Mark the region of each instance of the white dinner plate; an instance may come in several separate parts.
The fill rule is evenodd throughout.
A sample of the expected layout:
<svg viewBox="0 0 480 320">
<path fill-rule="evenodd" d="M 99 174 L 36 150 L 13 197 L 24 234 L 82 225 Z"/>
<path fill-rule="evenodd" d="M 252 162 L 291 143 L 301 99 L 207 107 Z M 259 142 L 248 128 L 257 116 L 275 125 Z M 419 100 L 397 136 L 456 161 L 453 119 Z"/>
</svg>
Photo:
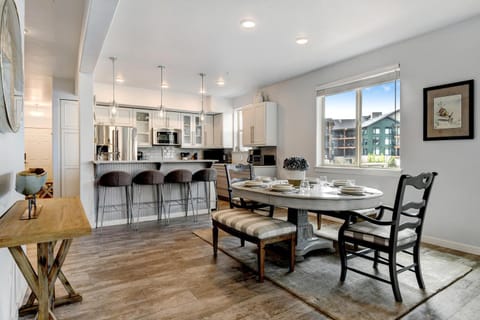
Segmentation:
<svg viewBox="0 0 480 320">
<path fill-rule="evenodd" d="M 261 181 L 254 181 L 248 180 L 250 181 L 245 181 L 243 185 L 243 186 L 248 187 L 259 187 L 264 186 L 264 183 Z"/>
<path fill-rule="evenodd" d="M 341 186 L 340 189 L 342 191 L 360 192 L 362 192 L 364 191 L 364 187 L 362 186 Z"/>
<path fill-rule="evenodd" d="M 276 191 L 290 191 L 295 189 L 293 185 L 289 184 L 276 184 L 271 186 L 271 190 Z"/>
<path fill-rule="evenodd" d="M 340 186 L 340 191 L 342 194 L 353 195 L 364 195 L 364 187 L 358 186 L 342 186 L 341 188 Z"/>
<path fill-rule="evenodd" d="M 332 181 L 333 185 L 333 186 L 337 187 L 344 186 L 347 184 L 347 180 L 334 180 Z"/>
</svg>

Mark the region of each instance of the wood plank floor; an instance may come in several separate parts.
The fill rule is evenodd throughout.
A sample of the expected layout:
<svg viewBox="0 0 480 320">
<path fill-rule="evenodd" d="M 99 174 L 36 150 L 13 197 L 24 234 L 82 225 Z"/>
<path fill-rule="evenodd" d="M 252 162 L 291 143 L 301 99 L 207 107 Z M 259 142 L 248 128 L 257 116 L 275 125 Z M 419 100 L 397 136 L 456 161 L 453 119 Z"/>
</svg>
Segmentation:
<svg viewBox="0 0 480 320">
<path fill-rule="evenodd" d="M 102 232 L 96 230 L 91 236 L 74 240 L 63 270 L 76 290 L 83 295 L 83 302 L 58 308 L 54 312 L 59 319 L 221 319 L 330 319 L 267 280 L 262 284 L 256 283 L 255 274 L 231 258 L 220 252 L 216 262 L 213 258 L 211 246 L 191 233 L 193 229 L 210 227 L 210 219 L 203 215 L 196 224 L 190 217 L 173 219 L 168 226 L 153 222 L 143 223 L 137 232 L 126 226 L 105 227 Z M 445 290 L 436 295 L 409 313 L 404 319 L 477 319 L 480 312 L 480 264 L 478 256 L 463 254 L 465 263 L 474 267 L 474 271 Z M 59 286 L 57 296 L 64 295 Z M 19 319 L 33 319 L 32 315 Z M 28 255 L 35 254 L 33 248 Z"/>
</svg>

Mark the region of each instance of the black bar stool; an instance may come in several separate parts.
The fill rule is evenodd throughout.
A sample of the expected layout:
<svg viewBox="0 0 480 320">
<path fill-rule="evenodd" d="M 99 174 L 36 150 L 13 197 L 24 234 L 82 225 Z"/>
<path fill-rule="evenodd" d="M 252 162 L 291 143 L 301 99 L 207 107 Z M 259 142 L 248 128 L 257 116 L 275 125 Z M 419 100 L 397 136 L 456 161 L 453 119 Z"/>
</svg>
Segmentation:
<svg viewBox="0 0 480 320">
<path fill-rule="evenodd" d="M 160 221 L 162 217 L 163 209 L 164 205 L 163 184 L 164 186 L 165 175 L 159 171 L 155 170 L 146 170 L 139 173 L 133 178 L 132 187 L 132 202 L 135 207 L 135 189 L 137 189 L 138 193 L 137 201 L 138 206 L 137 225 L 140 217 L 140 208 L 142 201 L 142 197 L 141 186 L 154 186 L 154 200 L 157 211 L 157 220 Z M 135 184 L 137 187 L 135 188 Z"/>
<path fill-rule="evenodd" d="M 103 190 L 103 201 L 101 219 L 101 227 L 103 227 L 105 208 L 107 190 L 111 188 L 118 188 L 122 187 L 125 188 L 126 205 L 126 209 L 127 223 L 130 223 L 131 219 L 131 207 L 129 189 L 132 180 L 130 174 L 122 171 L 112 171 L 106 173 L 101 176 L 98 182 L 99 188 L 99 192 L 97 205 L 96 226 L 97 229 L 98 225 L 98 211 L 100 207 L 101 190 Z"/>
<path fill-rule="evenodd" d="M 211 199 L 210 184 L 213 182 L 215 190 L 216 188 L 217 173 L 216 169 L 210 168 L 204 168 L 206 169 L 201 169 L 195 172 L 192 177 L 192 181 L 197 183 L 196 189 L 197 211 L 197 216 L 199 208 L 198 204 L 199 198 L 199 183 L 203 182 L 205 193 L 205 198 L 203 199 L 206 203 L 207 208 L 210 215 L 211 213 Z M 218 199 L 216 196 L 215 203 L 215 208 L 217 208 L 218 203 Z"/>
<path fill-rule="evenodd" d="M 177 169 L 168 173 L 165 177 L 165 182 L 169 187 L 169 199 L 165 201 L 169 203 L 168 211 L 168 215 L 167 222 L 170 218 L 170 207 L 172 202 L 177 202 L 185 206 L 185 216 L 189 215 L 188 214 L 188 203 L 190 199 L 190 201 L 194 218 L 194 221 L 196 221 L 196 217 L 193 202 L 192 192 L 191 189 L 192 175 L 191 171 L 184 169 Z M 179 185 L 180 197 L 179 199 L 172 199 L 172 185 L 175 184 Z"/>
</svg>

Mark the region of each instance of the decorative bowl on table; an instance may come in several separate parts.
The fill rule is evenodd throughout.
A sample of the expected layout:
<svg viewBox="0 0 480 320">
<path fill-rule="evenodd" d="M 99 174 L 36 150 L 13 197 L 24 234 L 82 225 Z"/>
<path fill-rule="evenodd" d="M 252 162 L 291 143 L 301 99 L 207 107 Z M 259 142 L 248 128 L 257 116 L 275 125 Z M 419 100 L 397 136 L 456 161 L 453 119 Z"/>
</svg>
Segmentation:
<svg viewBox="0 0 480 320">
<path fill-rule="evenodd" d="M 23 214 L 20 219 L 28 219 L 37 218 L 40 213 L 41 209 L 40 204 L 37 208 L 36 201 L 36 194 L 41 190 L 44 185 L 46 181 L 47 176 L 47 172 L 40 168 L 30 168 L 29 170 L 25 170 L 17 173 L 16 176 L 16 185 L 15 190 L 20 193 L 25 195 L 28 201 L 28 207 Z"/>
<path fill-rule="evenodd" d="M 47 172 L 40 168 L 31 168 L 31 169 L 19 172 L 16 175 L 16 191 L 27 196 L 29 195 L 33 195 L 37 193 L 41 190 L 45 183 L 47 178 Z"/>
</svg>

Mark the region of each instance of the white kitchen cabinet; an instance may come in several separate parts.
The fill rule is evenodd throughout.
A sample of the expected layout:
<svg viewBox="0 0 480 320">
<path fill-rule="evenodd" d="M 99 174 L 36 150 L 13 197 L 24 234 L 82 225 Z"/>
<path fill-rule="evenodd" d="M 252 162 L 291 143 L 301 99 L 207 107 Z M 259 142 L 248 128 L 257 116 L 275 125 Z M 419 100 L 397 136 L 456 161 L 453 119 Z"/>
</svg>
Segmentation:
<svg viewBox="0 0 480 320">
<path fill-rule="evenodd" d="M 215 114 L 213 117 L 213 139 L 214 139 L 212 147 L 217 148 L 232 148 L 233 140 L 232 129 L 233 123 L 231 118 L 232 114 L 226 114 L 223 113 L 219 114 Z"/>
<path fill-rule="evenodd" d="M 94 114 L 95 124 L 111 125 L 128 126 L 133 126 L 134 124 L 133 118 L 132 114 L 133 114 L 132 110 L 127 108 L 117 108 L 117 112 L 114 118 L 111 114 L 111 107 L 101 106 L 96 106 Z"/>
<path fill-rule="evenodd" d="M 142 110 L 134 110 L 134 115 L 135 123 L 134 125 L 137 129 L 137 139 L 138 147 L 152 147 L 152 131 L 151 112 Z"/>
<path fill-rule="evenodd" d="M 182 147 L 187 148 L 198 148 L 203 146 L 203 129 L 202 122 L 200 119 L 200 115 L 196 114 L 188 113 L 182 113 Z"/>
<path fill-rule="evenodd" d="M 179 112 L 167 111 L 164 112 L 162 117 L 160 117 L 160 112 L 156 110 L 153 114 L 153 127 L 156 128 L 161 129 L 165 128 L 170 129 L 182 129 L 181 115 Z"/>
<path fill-rule="evenodd" d="M 97 106 L 95 107 L 94 116 L 94 123 L 97 124 L 106 124 L 110 125 L 111 124 L 110 111 L 111 108 L 109 107 Z"/>
<path fill-rule="evenodd" d="M 249 105 L 242 108 L 242 138 L 244 146 L 277 146 L 277 107 L 276 103 L 270 102 L 263 102 L 260 103 Z"/>
<path fill-rule="evenodd" d="M 203 124 L 204 138 L 203 136 L 204 143 L 204 147 L 207 148 L 214 148 L 219 146 L 215 144 L 214 121 L 214 116 L 212 115 L 206 115 Z"/>
</svg>

